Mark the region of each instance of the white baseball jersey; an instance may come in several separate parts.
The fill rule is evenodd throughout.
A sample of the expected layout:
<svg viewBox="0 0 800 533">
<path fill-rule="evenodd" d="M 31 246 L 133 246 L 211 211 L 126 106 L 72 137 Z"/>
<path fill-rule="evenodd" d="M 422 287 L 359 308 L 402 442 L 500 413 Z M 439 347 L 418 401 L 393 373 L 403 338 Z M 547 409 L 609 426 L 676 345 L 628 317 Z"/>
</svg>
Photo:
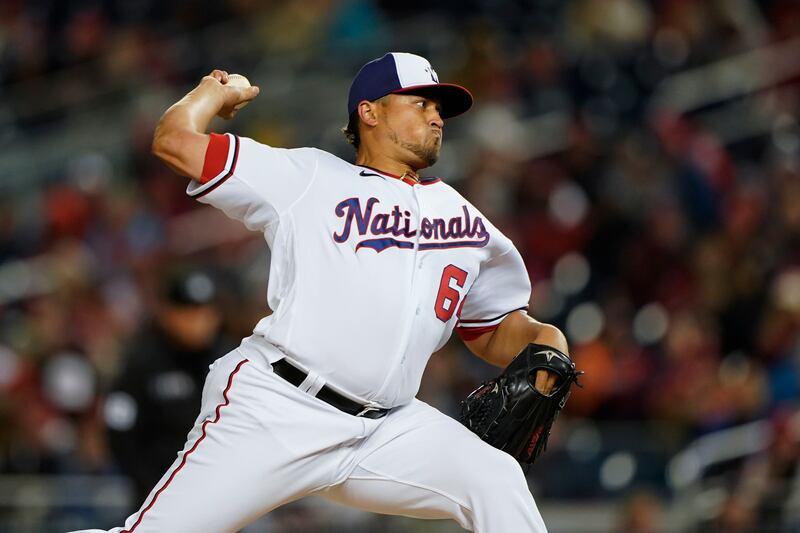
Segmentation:
<svg viewBox="0 0 800 533">
<path fill-rule="evenodd" d="M 187 194 L 220 209 L 249 228 L 263 233 L 271 252 L 267 302 L 274 313 L 258 322 L 253 336 L 243 342 L 251 350 L 268 344 L 278 349 L 263 352 L 270 362 L 284 356 L 316 377 L 316 388 L 325 383 L 357 400 L 385 407 L 407 404 L 415 395 L 430 354 L 444 345 L 455 327 L 464 338 L 470 339 L 497 326 L 508 313 L 527 308 L 531 287 L 523 261 L 513 244 L 474 207 L 450 186 L 436 178 L 415 181 L 349 163 L 317 148 L 278 149 L 230 134 L 212 134 L 201 179 L 190 183 Z"/>
</svg>

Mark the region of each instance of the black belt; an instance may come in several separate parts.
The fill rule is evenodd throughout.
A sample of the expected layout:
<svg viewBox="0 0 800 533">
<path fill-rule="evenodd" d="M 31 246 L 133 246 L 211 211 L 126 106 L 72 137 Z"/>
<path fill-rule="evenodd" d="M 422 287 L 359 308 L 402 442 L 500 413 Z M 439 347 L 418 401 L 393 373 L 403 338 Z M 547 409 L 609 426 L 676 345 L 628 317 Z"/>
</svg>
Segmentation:
<svg viewBox="0 0 800 533">
<path fill-rule="evenodd" d="M 386 415 L 389 411 L 389 409 L 378 408 L 369 406 L 365 406 L 347 398 L 325 385 L 319 391 L 315 396 L 319 399 L 340 410 L 350 415 L 373 419 L 377 419 Z M 307 377 L 306 373 L 290 364 L 285 358 L 272 363 L 273 371 L 278 375 L 295 386 L 299 386 Z"/>
</svg>

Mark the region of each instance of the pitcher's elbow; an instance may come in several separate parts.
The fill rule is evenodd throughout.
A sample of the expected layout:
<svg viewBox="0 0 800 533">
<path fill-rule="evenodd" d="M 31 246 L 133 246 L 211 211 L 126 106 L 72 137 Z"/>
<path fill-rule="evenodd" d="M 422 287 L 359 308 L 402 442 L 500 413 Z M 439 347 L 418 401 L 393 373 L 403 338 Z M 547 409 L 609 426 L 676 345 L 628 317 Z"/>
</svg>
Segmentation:
<svg viewBox="0 0 800 533">
<path fill-rule="evenodd" d="M 174 135 L 170 135 L 157 129 L 154 135 L 151 145 L 151 153 L 161 160 L 166 162 L 172 157 L 174 157 L 176 151 Z"/>
<path fill-rule="evenodd" d="M 159 159 L 178 174 L 195 179 L 199 178 L 202 172 L 205 155 L 209 141 L 209 135 L 199 133 L 184 129 L 172 128 L 164 128 L 160 126 L 156 128 L 151 146 L 151 152 Z"/>
<path fill-rule="evenodd" d="M 157 130 L 154 136 L 151 146 L 151 152 L 168 167 L 174 172 L 179 175 L 189 177 L 195 177 L 192 173 L 190 166 L 186 164 L 187 158 L 185 151 L 186 143 L 180 132 L 164 133 Z"/>
</svg>

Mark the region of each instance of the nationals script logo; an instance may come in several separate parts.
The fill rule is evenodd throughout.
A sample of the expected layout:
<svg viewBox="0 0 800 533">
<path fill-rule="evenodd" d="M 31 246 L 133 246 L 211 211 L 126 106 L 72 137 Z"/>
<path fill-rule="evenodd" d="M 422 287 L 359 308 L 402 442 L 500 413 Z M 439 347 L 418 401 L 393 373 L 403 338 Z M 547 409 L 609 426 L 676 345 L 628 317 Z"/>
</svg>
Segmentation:
<svg viewBox="0 0 800 533">
<path fill-rule="evenodd" d="M 362 210 L 360 198 L 351 198 L 341 201 L 335 208 L 335 213 L 338 218 L 343 219 L 343 227 L 332 235 L 336 243 L 346 243 L 354 229 L 360 237 L 370 236 L 360 240 L 356 246 L 356 251 L 362 248 L 371 248 L 378 252 L 391 247 L 403 249 L 413 249 L 419 231 L 419 250 L 440 249 L 463 247 L 485 247 L 490 237 L 481 217 L 471 217 L 466 205 L 461 205 L 462 214 L 448 219 L 440 218 L 423 218 L 419 228 L 411 228 L 411 213 L 407 210 L 403 210 L 395 204 L 389 212 L 380 212 L 380 200 L 371 196 Z"/>
</svg>

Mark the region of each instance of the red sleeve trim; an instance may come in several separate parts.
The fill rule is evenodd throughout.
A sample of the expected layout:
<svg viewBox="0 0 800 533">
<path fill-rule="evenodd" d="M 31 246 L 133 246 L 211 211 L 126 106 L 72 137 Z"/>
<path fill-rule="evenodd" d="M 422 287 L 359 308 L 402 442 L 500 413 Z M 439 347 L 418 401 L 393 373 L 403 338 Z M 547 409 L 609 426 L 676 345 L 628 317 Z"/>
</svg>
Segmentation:
<svg viewBox="0 0 800 533">
<path fill-rule="evenodd" d="M 527 311 L 528 306 L 522 306 L 522 307 L 515 309 L 497 316 L 491 318 L 485 319 L 470 320 L 460 319 L 460 313 L 461 309 L 459 309 L 459 319 L 460 323 L 467 324 L 476 324 L 490 322 L 503 318 L 509 314 L 513 312 L 520 311 Z M 462 302 L 462 308 L 463 306 L 463 300 Z"/>
<path fill-rule="evenodd" d="M 233 139 L 233 151 L 232 160 L 230 164 L 230 170 L 223 169 L 217 177 L 213 177 L 208 183 L 202 185 L 191 194 L 195 198 L 201 198 L 217 188 L 229 179 L 233 174 L 236 168 L 239 152 L 239 139 L 236 135 L 230 136 L 225 136 Z"/>
<path fill-rule="evenodd" d="M 229 137 L 223 134 L 211 133 L 209 142 L 205 156 L 202 174 L 198 181 L 204 184 L 220 175 L 224 171 L 228 156 L 230 143 Z"/>
<path fill-rule="evenodd" d="M 497 324 L 492 326 L 476 327 L 456 327 L 455 330 L 461 339 L 465 341 L 471 341 L 476 339 L 487 333 L 492 332 L 498 328 L 500 324 Z"/>
</svg>

